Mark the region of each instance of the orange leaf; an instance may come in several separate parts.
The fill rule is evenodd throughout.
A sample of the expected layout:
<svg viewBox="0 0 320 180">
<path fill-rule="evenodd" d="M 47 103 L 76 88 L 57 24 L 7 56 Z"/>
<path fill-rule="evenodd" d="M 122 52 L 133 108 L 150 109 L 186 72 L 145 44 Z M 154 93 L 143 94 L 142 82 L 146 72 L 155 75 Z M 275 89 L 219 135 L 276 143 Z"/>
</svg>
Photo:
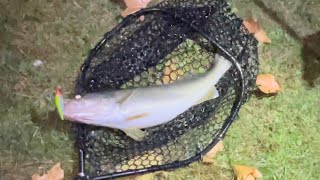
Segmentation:
<svg viewBox="0 0 320 180">
<path fill-rule="evenodd" d="M 124 10 L 121 14 L 124 18 L 125 17 L 136 12 L 140 10 L 142 8 L 128 8 Z"/>
<path fill-rule="evenodd" d="M 280 91 L 280 86 L 276 80 L 276 78 L 271 74 L 261 74 L 257 76 L 256 84 L 260 90 L 261 91 L 264 93 L 268 94 L 272 93 L 276 93 Z"/>
<path fill-rule="evenodd" d="M 254 36 L 259 42 L 264 43 L 271 43 L 271 41 L 264 30 L 262 28 L 261 30 L 254 34 Z"/>
<path fill-rule="evenodd" d="M 254 34 L 254 36 L 259 42 L 264 43 L 271 43 L 271 41 L 264 30 L 261 27 L 257 20 L 255 20 L 250 16 L 245 20 L 243 22 L 244 26 L 248 29 L 249 33 Z"/>
<path fill-rule="evenodd" d="M 64 179 L 64 170 L 60 168 L 60 163 L 58 163 L 52 167 L 47 173 L 42 176 L 38 175 L 39 174 L 35 174 L 32 176 L 32 180 L 60 180 Z"/>
<path fill-rule="evenodd" d="M 261 171 L 260 173 L 256 168 L 255 168 L 247 166 L 239 165 L 235 165 L 234 168 L 235 173 L 237 178 L 237 180 L 255 180 L 261 177 L 262 177 Z"/>
<path fill-rule="evenodd" d="M 125 3 L 127 7 L 128 8 L 121 13 L 122 16 L 125 17 L 138 11 L 143 8 L 146 8 L 148 4 L 151 0 L 124 0 Z"/>
<path fill-rule="evenodd" d="M 28 79 L 24 77 L 20 80 L 18 80 L 20 81 L 16 83 L 13 88 L 15 91 L 22 91 L 26 89 L 29 84 L 30 86 L 30 83 Z"/>
<path fill-rule="evenodd" d="M 143 8 L 147 7 L 147 4 L 152 0 L 124 0 L 125 3 L 128 8 Z"/>
<path fill-rule="evenodd" d="M 223 141 L 218 142 L 204 157 L 203 155 L 202 162 L 207 163 L 212 163 L 214 162 L 213 159 L 217 154 L 218 152 L 222 151 L 224 147 L 223 142 Z"/>
<path fill-rule="evenodd" d="M 255 20 L 251 17 L 253 16 L 249 16 L 246 20 L 243 21 L 244 26 L 248 29 L 249 33 L 255 34 L 256 33 L 261 30 L 260 24 Z"/>
</svg>

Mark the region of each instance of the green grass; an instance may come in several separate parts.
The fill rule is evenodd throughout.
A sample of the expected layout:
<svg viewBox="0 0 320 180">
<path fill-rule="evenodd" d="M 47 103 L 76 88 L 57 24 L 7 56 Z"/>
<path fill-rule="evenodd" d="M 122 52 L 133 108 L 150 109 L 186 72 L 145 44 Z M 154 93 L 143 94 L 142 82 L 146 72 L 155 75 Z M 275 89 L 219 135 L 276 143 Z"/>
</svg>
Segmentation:
<svg viewBox="0 0 320 180">
<path fill-rule="evenodd" d="M 68 177 L 77 172 L 76 164 L 77 159 L 73 144 L 68 133 L 69 122 L 56 123 L 57 118 L 54 112 L 53 99 L 53 90 L 58 84 L 63 85 L 66 95 L 71 93 L 74 81 L 80 66 L 88 52 L 106 31 L 111 29 L 119 19 L 120 7 L 109 0 L 100 0 L 90 3 L 84 0 L 74 1 L 38 1 L 20 1 L 0 2 L 0 25 L 0 80 L 1 84 L 0 93 L 1 97 L 0 106 L 1 119 L 0 124 L 0 179 L 29 179 L 31 175 L 60 162 Z M 233 175 L 232 168 L 233 164 L 243 164 L 257 167 L 262 173 L 265 179 L 319 179 L 320 175 L 317 171 L 320 167 L 318 159 L 320 152 L 320 118 L 320 86 L 310 87 L 302 80 L 303 70 L 302 46 L 283 30 L 250 1 L 239 1 L 233 0 L 234 9 L 240 17 L 245 17 L 249 9 L 262 23 L 264 28 L 272 40 L 272 45 L 259 45 L 260 73 L 273 73 L 278 79 L 282 88 L 282 92 L 274 97 L 259 99 L 255 96 L 241 109 L 240 118 L 233 125 L 224 140 L 225 150 L 216 157 L 216 162 L 210 166 L 194 163 L 187 168 L 182 168 L 168 174 L 168 179 L 232 179 Z M 299 34 L 304 35 L 319 29 L 316 8 L 310 5 L 311 10 L 307 12 L 288 8 L 282 11 L 284 18 L 292 14 L 302 19 L 292 18 L 287 18 L 288 23 L 294 27 L 300 24 Z M 269 6 L 277 10 L 286 7 L 296 7 L 295 1 L 281 0 L 285 6 L 279 6 L 275 3 Z M 44 61 L 44 66 L 36 68 L 31 65 L 36 58 Z M 305 26 L 304 16 L 312 16 L 312 22 Z M 20 90 L 17 85 L 20 81 Z"/>
<path fill-rule="evenodd" d="M 53 114 L 53 90 L 58 85 L 63 85 L 66 95 L 71 93 L 74 81 L 80 67 L 88 52 L 106 31 L 112 28 L 116 23 L 120 11 L 118 6 L 112 2 L 103 0 L 90 3 L 86 1 L 72 1 L 68 2 L 60 1 L 21 1 L 0 2 L 1 11 L 0 16 L 0 35 L 1 39 L 0 48 L 0 69 L 1 95 L 0 110 L 2 114 L 0 124 L 0 179 L 13 176 L 15 178 L 29 177 L 34 173 L 38 172 L 38 166 L 49 167 L 60 161 L 67 174 L 77 173 L 75 167 L 78 162 L 68 131 L 69 124 L 66 122 L 62 124 L 57 122 L 57 118 Z M 37 58 L 44 62 L 44 66 L 36 68 L 31 65 Z M 17 85 L 20 81 L 20 87 L 17 91 Z"/>
</svg>

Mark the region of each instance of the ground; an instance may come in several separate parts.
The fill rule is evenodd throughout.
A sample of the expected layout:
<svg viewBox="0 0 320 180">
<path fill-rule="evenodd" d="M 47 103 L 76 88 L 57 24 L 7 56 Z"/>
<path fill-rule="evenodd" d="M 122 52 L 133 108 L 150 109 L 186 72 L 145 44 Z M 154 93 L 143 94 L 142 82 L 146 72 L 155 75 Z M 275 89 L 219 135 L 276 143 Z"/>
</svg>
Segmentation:
<svg viewBox="0 0 320 180">
<path fill-rule="evenodd" d="M 67 94 L 71 93 L 74 81 L 81 65 L 88 52 L 105 32 L 109 30 L 121 20 L 120 13 L 122 8 L 117 1 L 105 0 L 97 0 L 90 3 L 84 0 L 72 1 L 39 1 L 13 1 L 0 1 L 0 70 L 1 94 L 0 111 L 1 115 L 0 128 L 0 179 L 29 179 L 32 174 L 42 171 L 60 161 L 68 179 L 77 172 L 76 165 L 78 161 L 72 141 L 68 134 L 69 122 L 57 123 L 57 118 L 51 113 L 54 108 L 53 103 L 53 92 L 57 84 L 63 84 Z M 250 101 L 241 108 L 240 117 L 232 126 L 224 140 L 225 150 L 218 155 L 212 165 L 204 165 L 200 163 L 194 163 L 188 167 L 179 169 L 168 173 L 168 179 L 233 179 L 232 165 L 243 164 L 257 167 L 262 173 L 265 179 L 319 179 L 320 164 L 318 160 L 320 153 L 320 117 L 320 82 L 319 78 L 320 72 L 319 61 L 314 59 L 318 56 L 320 23 L 319 0 L 296 1 L 286 0 L 278 0 L 262 3 L 258 0 L 230 0 L 234 12 L 244 19 L 251 12 L 262 24 L 272 41 L 271 45 L 259 44 L 260 73 L 273 73 L 280 82 L 282 90 L 277 96 L 265 98 L 252 97 Z M 33 62 L 38 59 L 43 61 L 44 65 L 40 67 L 33 67 Z"/>
</svg>

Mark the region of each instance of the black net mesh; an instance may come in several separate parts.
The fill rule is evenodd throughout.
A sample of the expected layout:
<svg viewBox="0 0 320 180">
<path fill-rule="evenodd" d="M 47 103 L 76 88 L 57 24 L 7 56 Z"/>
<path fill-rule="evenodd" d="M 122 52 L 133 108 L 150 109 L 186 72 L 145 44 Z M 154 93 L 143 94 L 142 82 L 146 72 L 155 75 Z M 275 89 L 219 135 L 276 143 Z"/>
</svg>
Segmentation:
<svg viewBox="0 0 320 180">
<path fill-rule="evenodd" d="M 243 102 L 247 101 L 255 85 L 255 81 L 258 70 L 257 41 L 249 34 L 242 24 L 242 20 L 231 13 L 228 4 L 222 0 L 166 0 L 147 11 L 143 12 L 144 20 L 139 20 L 140 15 L 128 17 L 110 32 L 106 33 L 104 37 L 90 53 L 83 65 L 76 86 L 76 94 L 105 90 L 131 88 L 172 83 L 187 74 L 204 73 L 212 67 L 214 53 L 223 51 L 207 39 L 209 37 L 216 41 L 223 49 L 237 60 L 241 66 L 244 76 L 244 83 L 245 89 Z M 191 108 L 168 123 L 146 129 L 147 137 L 141 142 L 135 141 L 128 137 L 121 131 L 109 128 L 83 125 L 76 125 L 75 131 L 79 148 L 84 151 L 85 173 L 91 177 L 105 175 L 105 177 L 113 177 L 137 173 L 178 167 L 199 159 L 204 150 L 213 145 L 223 134 L 223 124 L 230 115 L 236 98 L 241 91 L 239 74 L 234 65 L 219 82 L 216 86 L 220 94 L 218 98 L 204 102 Z M 164 12 L 158 10 L 167 10 Z"/>
</svg>

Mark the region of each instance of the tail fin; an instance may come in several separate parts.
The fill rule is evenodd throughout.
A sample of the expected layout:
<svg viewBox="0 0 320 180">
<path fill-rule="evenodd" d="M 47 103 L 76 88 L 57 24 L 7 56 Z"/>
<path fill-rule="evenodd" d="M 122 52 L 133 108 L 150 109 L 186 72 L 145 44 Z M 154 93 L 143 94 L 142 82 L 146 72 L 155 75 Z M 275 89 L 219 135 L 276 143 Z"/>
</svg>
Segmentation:
<svg viewBox="0 0 320 180">
<path fill-rule="evenodd" d="M 207 76 L 208 80 L 209 81 L 215 85 L 217 84 L 217 83 L 230 68 L 232 65 L 233 64 L 222 56 L 218 54 L 215 54 L 215 64 L 213 68 L 209 71 Z"/>
</svg>

